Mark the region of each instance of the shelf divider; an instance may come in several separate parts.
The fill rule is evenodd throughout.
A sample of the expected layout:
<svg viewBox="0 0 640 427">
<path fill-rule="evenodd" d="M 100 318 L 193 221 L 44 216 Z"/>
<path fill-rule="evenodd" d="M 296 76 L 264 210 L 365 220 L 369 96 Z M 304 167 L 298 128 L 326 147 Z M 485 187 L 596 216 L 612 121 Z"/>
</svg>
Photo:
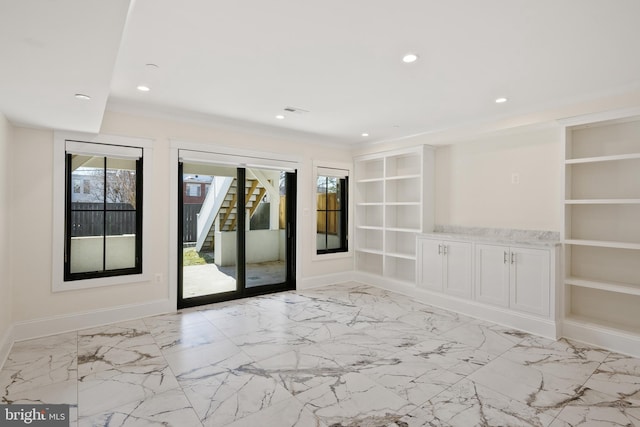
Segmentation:
<svg viewBox="0 0 640 427">
<path fill-rule="evenodd" d="M 566 285 L 595 289 L 631 295 L 640 295 L 640 285 L 635 285 L 626 283 L 589 280 L 575 277 L 568 277 L 564 280 Z"/>
<path fill-rule="evenodd" d="M 625 249 L 640 250 L 640 243 L 631 243 L 625 242 L 607 241 L 593 240 L 571 239 L 567 239 L 563 242 L 566 244 L 584 246 L 601 247 L 621 249 Z"/>
<path fill-rule="evenodd" d="M 625 160 L 640 159 L 640 153 L 633 153 L 627 154 L 604 156 L 592 157 L 585 158 L 569 159 L 565 159 L 565 164 L 569 165 L 574 164 L 592 163 L 599 162 L 616 161 Z"/>
</svg>

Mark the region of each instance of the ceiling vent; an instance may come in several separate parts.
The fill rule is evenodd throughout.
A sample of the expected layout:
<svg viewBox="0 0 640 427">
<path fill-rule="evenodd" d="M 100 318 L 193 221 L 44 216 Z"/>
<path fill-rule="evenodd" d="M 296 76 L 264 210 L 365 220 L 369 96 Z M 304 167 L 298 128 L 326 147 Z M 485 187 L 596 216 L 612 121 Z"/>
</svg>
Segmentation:
<svg viewBox="0 0 640 427">
<path fill-rule="evenodd" d="M 284 108 L 284 111 L 286 111 L 290 113 L 301 114 L 305 114 L 310 112 L 301 108 L 293 107 L 292 107 L 289 106 Z"/>
</svg>

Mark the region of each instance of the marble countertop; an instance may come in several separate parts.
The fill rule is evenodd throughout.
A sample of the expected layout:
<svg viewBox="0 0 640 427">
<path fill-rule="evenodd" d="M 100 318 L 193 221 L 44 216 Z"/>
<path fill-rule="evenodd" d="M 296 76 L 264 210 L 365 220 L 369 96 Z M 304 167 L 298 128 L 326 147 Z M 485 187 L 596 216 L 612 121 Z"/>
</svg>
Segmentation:
<svg viewBox="0 0 640 427">
<path fill-rule="evenodd" d="M 554 247 L 561 244 L 559 232 L 536 230 L 502 229 L 494 228 L 472 227 L 450 226 L 443 226 L 437 225 L 433 232 L 419 234 L 419 236 L 442 239 L 463 240 L 477 242 L 483 242 L 522 246 L 521 245 L 541 247 Z"/>
</svg>

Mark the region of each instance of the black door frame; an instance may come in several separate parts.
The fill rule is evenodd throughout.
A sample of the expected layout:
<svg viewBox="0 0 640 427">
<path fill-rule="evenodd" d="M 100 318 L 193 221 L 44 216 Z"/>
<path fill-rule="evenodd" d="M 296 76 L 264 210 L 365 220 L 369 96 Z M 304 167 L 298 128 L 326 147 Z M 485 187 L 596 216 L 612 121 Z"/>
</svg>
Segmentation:
<svg viewBox="0 0 640 427">
<path fill-rule="evenodd" d="M 285 202 L 286 218 L 286 277 L 285 282 L 251 287 L 246 288 L 246 232 L 236 232 L 237 246 L 236 276 L 237 290 L 188 298 L 183 298 L 183 237 L 184 203 L 182 191 L 183 183 L 183 164 L 181 160 L 178 165 L 178 261 L 178 283 L 177 308 L 181 309 L 219 302 L 291 290 L 296 290 L 296 229 L 297 223 L 296 219 L 297 195 L 297 170 L 292 172 L 285 172 L 286 194 Z M 238 188 L 244 188 L 246 177 L 246 168 L 237 167 L 237 176 Z M 244 211 L 245 202 L 245 191 L 237 191 L 237 198 L 238 211 Z M 246 224 L 245 215 L 238 215 L 236 230 L 245 230 Z"/>
</svg>

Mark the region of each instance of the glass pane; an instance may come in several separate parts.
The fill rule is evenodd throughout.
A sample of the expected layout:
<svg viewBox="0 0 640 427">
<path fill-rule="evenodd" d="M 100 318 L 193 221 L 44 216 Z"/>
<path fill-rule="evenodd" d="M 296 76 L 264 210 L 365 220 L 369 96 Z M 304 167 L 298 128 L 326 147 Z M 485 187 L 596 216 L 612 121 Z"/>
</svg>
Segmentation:
<svg viewBox="0 0 640 427">
<path fill-rule="evenodd" d="M 107 270 L 130 268 L 134 268 L 136 265 L 135 259 L 136 255 L 136 212 L 131 210 L 126 211 L 111 211 L 106 213 L 106 225 L 107 229 L 106 236 L 106 253 L 105 262 Z"/>
<path fill-rule="evenodd" d="M 103 210 L 104 178 L 104 157 L 98 156 L 91 156 L 73 155 L 71 165 L 72 169 L 70 187 L 71 194 L 72 210 Z"/>
<path fill-rule="evenodd" d="M 185 163 L 183 167 L 183 186 L 182 190 L 183 206 L 183 219 L 182 228 L 183 242 L 182 299 L 233 291 L 237 289 L 237 266 L 236 235 L 235 224 L 237 208 L 236 168 L 208 165 L 189 164 Z"/>
<path fill-rule="evenodd" d="M 327 249 L 338 249 L 341 247 L 340 222 L 340 211 L 327 211 Z"/>
<path fill-rule="evenodd" d="M 340 179 L 332 177 L 327 177 L 327 210 L 340 210 L 340 202 L 339 198 L 340 190 Z"/>
<path fill-rule="evenodd" d="M 108 206 L 108 209 L 136 209 L 136 161 L 131 159 L 120 159 L 108 158 L 106 171 L 107 177 L 106 197 Z"/>
<path fill-rule="evenodd" d="M 78 212 L 72 212 L 72 225 L 70 247 L 70 273 L 81 273 L 103 271 L 103 246 L 104 242 L 103 237 L 103 212 L 93 211 L 82 211 Z"/>
<path fill-rule="evenodd" d="M 284 283 L 286 279 L 286 175 L 284 171 L 264 169 L 258 169 L 246 168 L 245 195 L 246 211 L 246 227 L 245 231 L 246 247 L 245 255 L 246 263 L 246 288 Z"/>
</svg>

